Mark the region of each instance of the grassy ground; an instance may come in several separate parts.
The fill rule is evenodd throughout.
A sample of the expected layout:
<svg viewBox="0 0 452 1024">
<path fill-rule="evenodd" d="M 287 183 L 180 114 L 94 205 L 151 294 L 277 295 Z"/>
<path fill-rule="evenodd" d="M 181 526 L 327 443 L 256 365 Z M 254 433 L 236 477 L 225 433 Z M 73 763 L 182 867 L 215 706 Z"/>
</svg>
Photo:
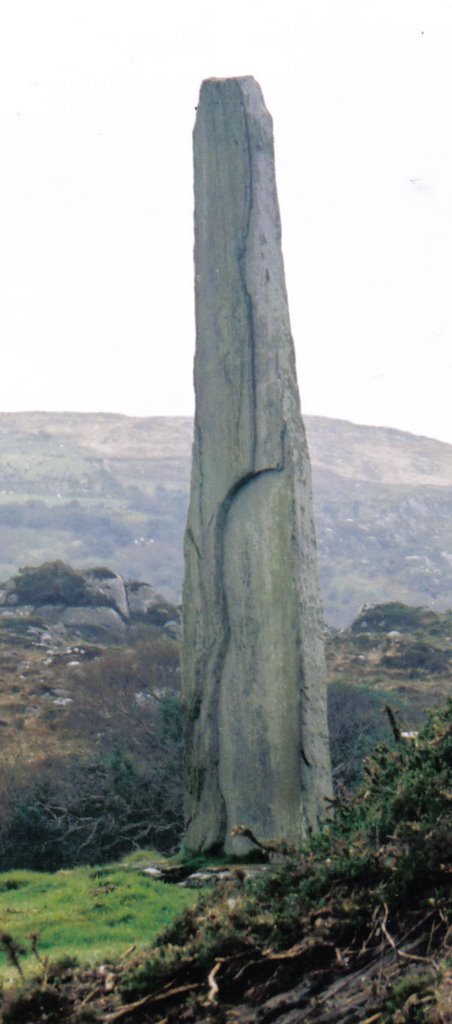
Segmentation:
<svg viewBox="0 0 452 1024">
<path fill-rule="evenodd" d="M 68 957 L 76 958 L 82 965 L 118 958 L 133 944 L 139 950 L 152 944 L 158 932 L 169 925 L 183 909 L 196 903 L 197 895 L 192 891 L 152 880 L 141 872 L 121 864 L 102 867 L 85 867 L 50 874 L 21 870 L 0 874 L 0 978 L 5 985 L 18 982 L 18 970 L 7 955 L 8 935 L 26 952 L 19 955 L 19 961 L 26 978 L 36 972 L 40 965 L 31 948 L 33 935 L 37 935 L 37 950 L 42 959 L 57 960 Z"/>
<path fill-rule="evenodd" d="M 398 738 L 392 751 L 381 745 L 366 763 L 366 782 L 353 799 L 335 801 L 336 816 L 323 833 L 289 855 L 281 853 L 268 870 L 248 879 L 241 870 L 177 918 L 158 937 L 154 934 L 163 921 L 153 900 L 159 893 L 171 917 L 177 911 L 172 898 L 190 903 L 191 893 L 172 886 L 164 889 L 137 874 L 143 855 L 134 855 L 127 863 L 48 876 L 17 872 L 1 877 L 6 908 L 24 913 L 22 936 L 42 925 L 42 952 L 76 952 L 83 962 L 90 957 L 105 960 L 119 936 L 118 957 L 105 969 L 98 966 L 75 969 L 60 963 L 26 986 L 21 982 L 4 994 L 0 1011 L 3 1024 L 73 1024 L 157 1021 L 169 1024 L 226 1024 L 253 1024 L 265 1020 L 285 1024 L 290 1020 L 313 1024 L 440 1024 L 452 1020 L 450 980 L 450 900 L 452 704 L 431 716 L 414 742 Z M 26 888 L 6 888 L 27 880 L 41 889 L 39 899 L 27 901 Z M 129 940 L 138 945 L 136 955 L 123 956 Z M 149 917 L 141 918 L 140 902 L 148 905 Z M 49 910 L 51 917 L 46 933 L 44 917 Z"/>
</svg>

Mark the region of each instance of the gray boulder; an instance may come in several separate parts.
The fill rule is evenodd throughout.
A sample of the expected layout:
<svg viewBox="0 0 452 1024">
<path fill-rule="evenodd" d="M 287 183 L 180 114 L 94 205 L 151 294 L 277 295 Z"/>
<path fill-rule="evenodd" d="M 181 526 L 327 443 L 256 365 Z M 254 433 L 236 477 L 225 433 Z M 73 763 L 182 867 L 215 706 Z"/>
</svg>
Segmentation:
<svg viewBox="0 0 452 1024">
<path fill-rule="evenodd" d="M 69 607 L 62 611 L 60 621 L 69 633 L 75 633 L 87 640 L 119 643 L 125 640 L 126 634 L 126 625 L 116 610 L 110 607 Z"/>
<path fill-rule="evenodd" d="M 129 610 L 127 594 L 125 582 L 122 576 L 109 570 L 102 569 L 86 570 L 84 576 L 87 584 L 88 590 L 96 600 L 97 604 L 104 604 L 111 605 L 125 619 L 129 619 Z"/>
</svg>

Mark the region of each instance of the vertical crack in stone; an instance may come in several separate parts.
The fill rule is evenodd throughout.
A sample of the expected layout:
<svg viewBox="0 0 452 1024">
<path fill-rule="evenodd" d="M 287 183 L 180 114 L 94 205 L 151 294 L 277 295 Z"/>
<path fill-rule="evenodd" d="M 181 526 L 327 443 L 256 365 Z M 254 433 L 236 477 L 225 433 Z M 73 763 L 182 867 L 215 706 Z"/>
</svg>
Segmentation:
<svg viewBox="0 0 452 1024">
<path fill-rule="evenodd" d="M 250 358 L 249 377 L 248 384 L 252 438 L 251 443 L 250 464 L 254 471 L 256 467 L 257 437 L 258 427 L 257 416 L 256 381 L 256 361 L 252 298 L 248 290 L 246 279 L 246 265 L 248 241 L 249 237 L 252 211 L 253 181 L 253 171 L 251 145 L 247 111 L 239 93 L 240 107 L 243 113 L 245 151 L 248 173 L 246 193 L 246 210 L 242 244 L 238 254 L 238 262 L 247 314 L 248 338 Z"/>
<path fill-rule="evenodd" d="M 245 265 L 252 207 L 252 163 L 247 114 L 241 95 L 240 86 L 236 84 L 238 102 L 243 118 L 244 137 L 246 141 L 245 150 L 245 157 L 247 165 L 247 178 L 245 186 L 245 209 L 243 235 L 237 256 L 243 296 L 247 313 L 247 336 L 250 358 L 250 364 L 248 378 L 245 383 L 250 412 L 251 444 L 250 463 L 254 470 L 255 462 L 257 425 L 256 420 L 255 367 L 253 316 L 252 301 L 246 286 L 246 278 Z M 253 472 L 249 472 L 241 479 L 233 484 L 220 506 L 216 515 L 215 572 L 217 579 L 221 582 L 220 615 L 223 626 L 222 642 L 218 654 L 215 674 L 216 706 L 218 712 L 219 690 L 222 684 L 223 673 L 231 632 L 229 610 L 224 582 L 225 576 L 225 544 L 226 522 L 232 502 L 243 486 L 248 483 L 253 476 Z M 239 422 L 243 414 L 243 375 L 241 376 L 242 392 L 239 404 Z M 219 788 L 224 806 L 226 801 L 219 778 Z"/>
</svg>

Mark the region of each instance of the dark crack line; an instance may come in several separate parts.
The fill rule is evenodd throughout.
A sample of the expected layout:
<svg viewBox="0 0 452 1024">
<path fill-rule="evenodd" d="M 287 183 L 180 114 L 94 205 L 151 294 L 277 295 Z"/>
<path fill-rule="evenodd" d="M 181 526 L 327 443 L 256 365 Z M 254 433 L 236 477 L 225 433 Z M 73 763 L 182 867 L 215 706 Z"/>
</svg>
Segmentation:
<svg viewBox="0 0 452 1024">
<path fill-rule="evenodd" d="M 224 668 L 231 638 L 231 629 L 229 609 L 225 584 L 225 538 L 227 522 L 232 506 L 243 489 L 264 475 L 280 474 L 284 469 L 284 460 L 280 465 L 263 469 L 256 472 L 252 471 L 246 474 L 230 488 L 218 512 L 215 527 L 216 532 L 215 543 L 215 562 L 217 578 L 221 583 L 221 591 L 219 595 L 219 606 L 223 628 L 221 642 L 216 653 L 215 664 L 215 677 L 216 681 L 214 698 L 217 727 L 217 733 L 218 755 L 220 750 L 218 720 L 218 714 L 220 695 L 224 674 Z M 227 807 L 225 798 L 221 788 L 219 770 L 218 773 L 218 790 L 221 797 L 224 816 L 224 833 L 226 829 L 227 817 Z"/>
<path fill-rule="evenodd" d="M 238 263 L 245 304 L 249 354 L 250 354 L 250 372 L 248 387 L 251 416 L 251 456 L 250 463 L 253 471 L 256 465 L 258 427 L 257 420 L 256 371 L 256 359 L 253 302 L 247 286 L 246 275 L 246 261 L 253 205 L 253 166 L 251 140 L 247 112 L 240 96 L 240 103 L 243 114 L 243 120 L 248 172 L 246 189 L 247 193 L 247 199 L 245 223 L 241 245 L 238 252 Z"/>
</svg>

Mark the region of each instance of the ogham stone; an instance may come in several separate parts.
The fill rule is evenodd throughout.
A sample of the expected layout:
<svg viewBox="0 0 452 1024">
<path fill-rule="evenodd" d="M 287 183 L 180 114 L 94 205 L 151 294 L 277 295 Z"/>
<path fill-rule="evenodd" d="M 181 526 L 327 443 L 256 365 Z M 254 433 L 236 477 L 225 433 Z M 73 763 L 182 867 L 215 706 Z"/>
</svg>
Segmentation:
<svg viewBox="0 0 452 1024">
<path fill-rule="evenodd" d="M 196 406 L 190 505 L 185 540 L 185 574 L 183 600 L 183 692 L 186 711 L 185 809 L 187 848 L 198 851 L 243 851 L 245 839 L 231 837 L 232 828 L 245 824 L 261 839 L 278 837 L 296 840 L 318 827 L 327 812 L 326 798 L 331 796 L 322 618 L 318 589 L 309 457 L 300 409 L 281 248 L 281 230 L 275 180 L 272 123 L 257 82 L 251 77 L 203 81 L 194 132 L 196 345 L 195 372 Z"/>
</svg>

